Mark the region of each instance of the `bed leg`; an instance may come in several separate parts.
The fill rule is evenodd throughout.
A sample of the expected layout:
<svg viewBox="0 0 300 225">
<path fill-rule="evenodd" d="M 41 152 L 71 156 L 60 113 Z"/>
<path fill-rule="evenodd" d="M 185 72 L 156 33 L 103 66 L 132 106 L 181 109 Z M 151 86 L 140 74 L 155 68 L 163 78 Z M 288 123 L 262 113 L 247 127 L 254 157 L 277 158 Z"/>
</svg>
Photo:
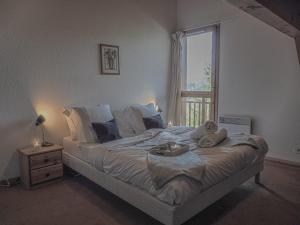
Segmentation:
<svg viewBox="0 0 300 225">
<path fill-rule="evenodd" d="M 257 173 L 255 176 L 255 182 L 256 184 L 260 184 L 260 173 Z"/>
</svg>

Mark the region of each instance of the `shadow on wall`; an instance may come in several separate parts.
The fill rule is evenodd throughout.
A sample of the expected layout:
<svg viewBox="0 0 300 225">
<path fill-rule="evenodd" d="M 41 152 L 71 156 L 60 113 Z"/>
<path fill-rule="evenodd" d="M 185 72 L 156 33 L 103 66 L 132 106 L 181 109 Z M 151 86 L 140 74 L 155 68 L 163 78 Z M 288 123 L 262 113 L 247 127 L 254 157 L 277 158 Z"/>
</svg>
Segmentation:
<svg viewBox="0 0 300 225">
<path fill-rule="evenodd" d="M 15 177 L 19 174 L 19 167 L 18 154 L 17 149 L 24 148 L 32 145 L 33 140 L 36 139 L 42 140 L 42 133 L 40 127 L 35 126 L 35 122 L 38 115 L 42 114 L 46 117 L 45 128 L 45 134 L 46 140 L 54 143 L 61 144 L 62 142 L 62 137 L 67 136 L 67 127 L 66 122 L 63 117 L 61 111 L 61 107 L 54 105 L 39 107 L 31 105 L 29 109 L 27 104 L 27 110 L 20 115 L 16 115 L 20 118 L 9 122 L 7 122 L 0 127 L 1 141 L 2 146 L 0 152 L 1 152 L 0 163 L 0 180 Z"/>
<path fill-rule="evenodd" d="M 128 4 L 131 4 L 132 7 L 136 7 L 137 8 L 137 12 L 143 12 L 149 18 L 150 18 L 158 24 L 164 29 L 168 30 L 170 32 L 174 32 L 176 29 L 176 24 L 173 22 L 177 20 L 176 13 L 176 4 L 174 4 L 174 1 L 170 0 L 170 4 L 161 4 L 161 0 L 151 0 L 153 1 L 145 0 L 127 0 Z M 165 20 L 164 16 L 168 13 L 170 18 L 169 20 Z M 160 4 L 159 11 L 157 7 L 155 7 L 159 4 Z"/>
<path fill-rule="evenodd" d="M 34 135 L 35 131 L 35 126 L 34 122 L 30 119 L 25 119 L 12 122 L 3 127 L 0 128 L 1 138 L 4 143 L 2 143 L 5 149 L 2 149 L 1 154 L 1 158 L 5 160 L 2 160 L 0 166 L 0 179 L 4 179 L 11 178 L 11 174 L 15 174 L 18 169 L 18 156 L 16 148 L 25 147 L 29 145 L 31 140 Z"/>
</svg>

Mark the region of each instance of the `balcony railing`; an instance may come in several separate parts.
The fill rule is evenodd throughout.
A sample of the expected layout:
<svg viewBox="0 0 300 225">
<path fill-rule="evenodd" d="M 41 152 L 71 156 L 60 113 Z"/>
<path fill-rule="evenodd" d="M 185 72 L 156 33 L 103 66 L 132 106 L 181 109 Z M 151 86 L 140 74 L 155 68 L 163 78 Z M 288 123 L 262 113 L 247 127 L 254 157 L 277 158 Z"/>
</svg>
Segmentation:
<svg viewBox="0 0 300 225">
<path fill-rule="evenodd" d="M 182 124 L 186 126 L 197 127 L 201 125 L 206 121 L 208 120 L 212 120 L 213 118 L 212 98 L 207 96 L 203 96 L 205 97 L 190 97 L 182 98 Z"/>
</svg>

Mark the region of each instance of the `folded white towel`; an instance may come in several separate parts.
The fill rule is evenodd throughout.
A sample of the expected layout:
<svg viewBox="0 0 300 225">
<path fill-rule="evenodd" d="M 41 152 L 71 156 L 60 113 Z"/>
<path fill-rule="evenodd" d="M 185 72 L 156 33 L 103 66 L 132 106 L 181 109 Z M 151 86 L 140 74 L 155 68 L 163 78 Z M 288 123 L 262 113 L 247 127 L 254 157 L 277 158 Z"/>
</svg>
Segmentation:
<svg viewBox="0 0 300 225">
<path fill-rule="evenodd" d="M 190 135 L 192 139 L 196 139 L 194 140 L 200 139 L 204 136 L 208 134 L 215 133 L 218 129 L 218 125 L 213 121 L 209 121 L 211 120 L 207 121 L 202 125 L 198 127 L 198 128 L 193 131 L 192 131 Z"/>
<path fill-rule="evenodd" d="M 204 136 L 200 139 L 198 143 L 199 147 L 206 148 L 214 147 L 215 146 L 221 142 L 225 139 L 227 138 L 227 130 L 223 128 L 221 129 L 215 133 L 211 133 Z"/>
</svg>

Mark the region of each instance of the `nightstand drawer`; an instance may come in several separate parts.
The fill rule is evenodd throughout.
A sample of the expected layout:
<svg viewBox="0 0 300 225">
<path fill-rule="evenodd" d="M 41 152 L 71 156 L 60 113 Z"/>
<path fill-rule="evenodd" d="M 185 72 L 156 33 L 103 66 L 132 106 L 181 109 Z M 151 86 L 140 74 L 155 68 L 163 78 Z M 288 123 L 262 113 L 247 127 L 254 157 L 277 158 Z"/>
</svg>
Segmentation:
<svg viewBox="0 0 300 225">
<path fill-rule="evenodd" d="M 59 164 L 60 164 L 62 160 L 61 157 L 61 151 L 53 151 L 55 152 L 51 152 L 30 156 L 30 167 L 31 169 L 35 169 L 52 165 Z"/>
<path fill-rule="evenodd" d="M 58 164 L 56 165 L 50 166 L 38 169 L 32 170 L 31 173 L 31 183 L 32 185 L 40 183 L 46 181 L 61 177 L 63 176 L 63 166 L 62 164 Z"/>
</svg>

